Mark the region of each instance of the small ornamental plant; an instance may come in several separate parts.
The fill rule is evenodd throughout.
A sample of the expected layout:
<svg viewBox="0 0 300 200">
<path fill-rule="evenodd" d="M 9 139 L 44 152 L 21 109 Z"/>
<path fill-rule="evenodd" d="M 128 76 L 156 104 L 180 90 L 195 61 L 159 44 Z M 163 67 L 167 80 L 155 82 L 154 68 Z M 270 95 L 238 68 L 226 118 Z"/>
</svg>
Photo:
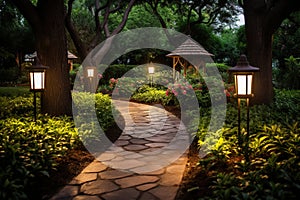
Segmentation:
<svg viewBox="0 0 300 200">
<path fill-rule="evenodd" d="M 114 88 L 117 83 L 118 83 L 118 79 L 112 78 L 109 80 L 109 84 L 110 88 Z"/>
<path fill-rule="evenodd" d="M 234 85 L 230 84 L 229 85 L 225 85 L 225 88 L 224 93 L 225 93 L 227 98 L 233 97 L 235 88 L 234 89 Z"/>
<path fill-rule="evenodd" d="M 177 96 L 181 94 L 184 95 L 189 95 L 187 94 L 193 90 L 192 84 L 191 86 L 188 82 L 186 82 L 180 81 L 182 82 L 178 82 L 171 84 L 168 85 L 168 89 L 166 90 L 166 94 L 167 96 L 172 95 Z"/>
</svg>

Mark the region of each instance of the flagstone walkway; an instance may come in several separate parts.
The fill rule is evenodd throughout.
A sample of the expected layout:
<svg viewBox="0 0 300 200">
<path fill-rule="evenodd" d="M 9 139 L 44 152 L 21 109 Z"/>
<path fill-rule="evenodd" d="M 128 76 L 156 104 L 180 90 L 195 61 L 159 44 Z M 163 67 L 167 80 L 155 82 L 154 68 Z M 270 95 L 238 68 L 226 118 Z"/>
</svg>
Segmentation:
<svg viewBox="0 0 300 200">
<path fill-rule="evenodd" d="M 187 159 L 186 152 L 190 141 L 185 131 L 185 127 L 177 117 L 170 113 L 160 106 L 154 106 L 122 101 L 114 101 L 115 105 L 125 119 L 125 127 L 122 134 L 114 144 L 105 152 L 98 157 L 90 164 L 76 177 L 56 194 L 50 199 L 55 200 L 97 200 L 101 199 L 110 200 L 120 200 L 124 199 L 129 200 L 160 200 L 174 200 L 178 191 L 186 165 Z"/>
</svg>

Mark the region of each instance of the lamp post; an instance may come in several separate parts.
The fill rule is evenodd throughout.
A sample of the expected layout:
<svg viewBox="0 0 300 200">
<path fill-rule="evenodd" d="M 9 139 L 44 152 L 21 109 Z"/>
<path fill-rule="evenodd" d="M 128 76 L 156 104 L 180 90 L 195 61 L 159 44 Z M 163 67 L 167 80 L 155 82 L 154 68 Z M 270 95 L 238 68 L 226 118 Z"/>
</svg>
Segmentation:
<svg viewBox="0 0 300 200">
<path fill-rule="evenodd" d="M 94 79 L 96 76 L 97 70 L 95 66 L 87 66 L 85 69 L 85 76 L 88 80 L 88 85 L 87 89 L 89 92 L 93 92 L 94 90 Z"/>
<path fill-rule="evenodd" d="M 238 101 L 238 138 L 239 146 L 242 147 L 241 134 L 241 129 L 240 125 L 241 121 L 240 106 L 241 99 L 246 99 L 247 113 L 247 126 L 246 139 L 245 154 L 245 158 L 248 163 L 249 159 L 248 145 L 249 139 L 249 104 L 250 98 L 254 97 L 253 90 L 253 83 L 254 73 L 260 70 L 259 69 L 259 68 L 251 66 L 250 66 L 246 56 L 245 55 L 241 55 L 238 61 L 236 66 L 229 69 L 229 70 L 234 76 L 235 88 L 235 92 L 234 97 L 236 97 Z"/>
<path fill-rule="evenodd" d="M 45 88 L 45 77 L 46 69 L 49 67 L 41 65 L 37 59 L 37 64 L 29 68 L 30 86 L 30 92 L 31 90 L 34 94 L 34 103 L 33 101 L 34 107 L 34 120 L 36 123 L 36 114 L 37 116 L 36 107 L 36 92 L 43 92 Z"/>
<path fill-rule="evenodd" d="M 155 68 L 152 62 L 151 62 L 148 67 L 148 72 L 150 76 L 150 84 L 152 88 L 153 82 L 153 75 L 155 71 Z"/>
</svg>

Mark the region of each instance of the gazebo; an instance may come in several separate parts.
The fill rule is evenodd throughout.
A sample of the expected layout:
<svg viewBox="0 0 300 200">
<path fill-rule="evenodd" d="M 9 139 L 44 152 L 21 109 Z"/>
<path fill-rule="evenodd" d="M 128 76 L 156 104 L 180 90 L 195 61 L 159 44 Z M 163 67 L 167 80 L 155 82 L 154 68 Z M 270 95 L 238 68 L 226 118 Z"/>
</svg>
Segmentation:
<svg viewBox="0 0 300 200">
<path fill-rule="evenodd" d="M 202 66 L 204 70 L 206 60 L 212 56 L 214 55 L 212 54 L 207 51 L 201 46 L 195 42 L 191 39 L 188 39 L 184 42 L 179 46 L 172 52 L 165 56 L 173 58 L 173 78 L 175 78 L 176 66 L 180 65 L 179 66 L 184 68 L 184 76 L 186 76 L 186 73 L 189 62 L 185 59 L 183 58 L 189 58 L 190 62 L 192 59 L 195 68 L 198 70 L 200 69 L 200 66 Z"/>
</svg>

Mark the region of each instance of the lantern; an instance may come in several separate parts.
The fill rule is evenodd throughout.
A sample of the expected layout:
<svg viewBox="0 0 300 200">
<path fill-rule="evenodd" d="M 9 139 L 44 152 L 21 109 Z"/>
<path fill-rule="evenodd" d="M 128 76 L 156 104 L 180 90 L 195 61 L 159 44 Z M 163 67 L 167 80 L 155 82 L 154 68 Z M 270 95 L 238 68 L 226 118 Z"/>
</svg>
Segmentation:
<svg viewBox="0 0 300 200">
<path fill-rule="evenodd" d="M 87 67 L 86 70 L 87 74 L 87 78 L 94 78 L 95 76 L 95 67 Z"/>
<path fill-rule="evenodd" d="M 155 69 L 152 63 L 148 66 L 148 73 L 150 74 L 154 74 L 155 70 Z"/>
<path fill-rule="evenodd" d="M 30 90 L 33 91 L 43 91 L 45 88 L 45 74 L 47 67 L 39 64 L 34 66 L 33 66 L 29 69 L 30 83 Z"/>
<path fill-rule="evenodd" d="M 155 68 L 152 62 L 148 65 L 148 72 L 150 76 L 150 85 L 152 88 L 153 82 L 153 75 L 155 71 Z"/>
<path fill-rule="evenodd" d="M 95 92 L 97 88 L 97 82 L 98 84 L 97 75 L 97 68 L 94 66 L 88 66 L 84 68 L 85 85 L 85 90 L 91 92 Z"/>
<path fill-rule="evenodd" d="M 36 92 L 41 92 L 45 90 L 45 77 L 46 69 L 49 67 L 45 66 L 44 66 L 39 63 L 39 59 L 37 57 L 37 64 L 29 68 L 30 87 L 30 91 L 33 91 L 34 95 L 33 99 L 34 109 L 34 121 L 36 121 L 36 112 Z M 42 106 L 42 103 L 41 104 Z"/>
<path fill-rule="evenodd" d="M 234 77 L 235 85 L 235 92 L 234 96 L 238 98 L 249 98 L 254 96 L 253 91 L 253 77 L 255 72 L 259 71 L 259 68 L 254 67 L 249 65 L 249 64 L 245 55 L 241 55 L 241 56 L 236 66 L 232 68 L 229 69 L 229 71 L 233 73 Z"/>
</svg>

